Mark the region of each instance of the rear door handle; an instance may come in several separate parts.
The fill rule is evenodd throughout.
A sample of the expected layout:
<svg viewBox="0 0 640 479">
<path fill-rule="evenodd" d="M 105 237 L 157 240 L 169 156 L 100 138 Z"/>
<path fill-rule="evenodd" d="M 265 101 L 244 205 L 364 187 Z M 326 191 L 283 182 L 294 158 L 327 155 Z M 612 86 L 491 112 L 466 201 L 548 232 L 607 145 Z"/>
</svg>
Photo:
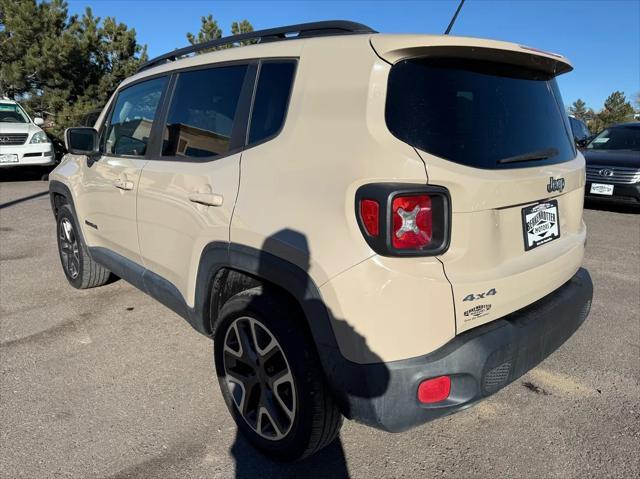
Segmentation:
<svg viewBox="0 0 640 479">
<path fill-rule="evenodd" d="M 223 205 L 223 196 L 219 194 L 211 193 L 205 193 L 193 192 L 188 195 L 188 199 L 192 202 L 208 206 L 218 207 Z"/>
<path fill-rule="evenodd" d="M 121 189 L 122 190 L 133 190 L 134 186 L 134 182 L 133 181 L 129 181 L 122 178 L 117 178 L 117 179 L 113 181 L 113 185 L 117 188 Z"/>
</svg>

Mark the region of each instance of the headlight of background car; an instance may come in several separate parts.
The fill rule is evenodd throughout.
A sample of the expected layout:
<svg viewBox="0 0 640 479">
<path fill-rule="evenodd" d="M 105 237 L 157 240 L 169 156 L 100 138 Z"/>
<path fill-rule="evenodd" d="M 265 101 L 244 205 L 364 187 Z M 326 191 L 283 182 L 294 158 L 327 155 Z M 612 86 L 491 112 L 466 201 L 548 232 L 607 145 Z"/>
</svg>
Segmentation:
<svg viewBox="0 0 640 479">
<path fill-rule="evenodd" d="M 39 131 L 34 134 L 30 142 L 30 144 L 46 143 L 50 142 L 48 138 L 44 132 L 43 131 Z"/>
</svg>

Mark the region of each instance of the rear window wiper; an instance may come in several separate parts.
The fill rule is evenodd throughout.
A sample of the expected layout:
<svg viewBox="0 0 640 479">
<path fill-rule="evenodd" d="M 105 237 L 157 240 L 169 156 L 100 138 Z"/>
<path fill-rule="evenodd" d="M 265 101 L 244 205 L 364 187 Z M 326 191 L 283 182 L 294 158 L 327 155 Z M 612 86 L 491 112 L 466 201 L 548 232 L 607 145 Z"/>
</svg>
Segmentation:
<svg viewBox="0 0 640 479">
<path fill-rule="evenodd" d="M 548 159 L 558 155 L 559 153 L 558 149 L 554 148 L 548 148 L 544 149 L 538 150 L 523 154 L 505 158 L 499 160 L 496 162 L 500 164 L 543 160 Z"/>
</svg>

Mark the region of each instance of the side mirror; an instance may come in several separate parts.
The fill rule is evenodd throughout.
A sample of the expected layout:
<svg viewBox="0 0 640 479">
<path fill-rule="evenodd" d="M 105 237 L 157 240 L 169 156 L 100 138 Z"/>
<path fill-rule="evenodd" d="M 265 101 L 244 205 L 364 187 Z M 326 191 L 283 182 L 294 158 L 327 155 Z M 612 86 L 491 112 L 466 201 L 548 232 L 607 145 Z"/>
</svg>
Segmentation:
<svg viewBox="0 0 640 479">
<path fill-rule="evenodd" d="M 40 126 L 44 124 L 44 120 L 40 117 L 35 117 L 34 120 L 34 124 L 38 126 Z"/>
<path fill-rule="evenodd" d="M 82 127 L 77 127 L 75 128 L 69 128 L 65 130 L 65 145 L 68 152 L 75 155 L 95 155 L 98 151 L 98 133 L 94 128 Z"/>
</svg>

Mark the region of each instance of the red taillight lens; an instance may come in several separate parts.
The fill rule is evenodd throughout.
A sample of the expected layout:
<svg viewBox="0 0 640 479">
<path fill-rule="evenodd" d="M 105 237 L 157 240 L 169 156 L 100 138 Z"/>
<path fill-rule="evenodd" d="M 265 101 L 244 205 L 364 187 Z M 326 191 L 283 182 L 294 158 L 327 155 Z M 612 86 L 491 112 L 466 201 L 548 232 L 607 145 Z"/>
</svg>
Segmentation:
<svg viewBox="0 0 640 479">
<path fill-rule="evenodd" d="M 364 199 L 360 201 L 360 214 L 364 227 L 369 235 L 374 236 L 378 236 L 379 232 L 379 205 L 377 201 L 369 199 Z"/>
<path fill-rule="evenodd" d="M 448 398 L 450 393 L 451 381 L 449 376 L 440 376 L 440 377 L 429 379 L 421 382 L 418 388 L 418 400 L 422 403 L 427 404 L 440 402 Z"/>
<path fill-rule="evenodd" d="M 416 195 L 412 196 L 397 196 L 393 199 L 392 206 L 392 226 L 391 237 L 393 247 L 397 249 L 419 249 L 428 245 L 431 241 L 433 235 L 432 220 L 432 201 L 430 196 L 426 195 Z"/>
</svg>

